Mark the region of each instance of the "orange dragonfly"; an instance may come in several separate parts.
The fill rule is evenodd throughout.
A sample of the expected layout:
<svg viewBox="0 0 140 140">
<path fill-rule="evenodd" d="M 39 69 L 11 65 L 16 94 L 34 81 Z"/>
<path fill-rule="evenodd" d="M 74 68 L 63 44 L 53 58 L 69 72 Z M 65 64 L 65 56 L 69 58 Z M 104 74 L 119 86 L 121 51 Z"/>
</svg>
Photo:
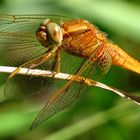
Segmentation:
<svg viewBox="0 0 140 140">
<path fill-rule="evenodd" d="M 86 88 L 85 84 L 89 85 L 93 85 L 110 90 L 122 97 L 126 97 L 130 99 L 139 104 L 140 102 L 140 97 L 139 97 L 125 93 L 117 89 L 110 87 L 106 88 L 107 86 L 103 84 L 99 84 L 96 80 L 100 75 L 107 73 L 111 65 L 116 65 L 140 74 L 140 63 L 129 55 L 119 47 L 108 40 L 104 34 L 100 31 L 93 25 L 87 21 L 82 19 L 74 19 L 61 16 L 47 15 L 0 15 L 0 63 L 4 65 L 11 66 L 17 66 L 18 68 L 11 73 L 7 81 L 4 93 L 7 98 L 18 98 L 31 95 L 42 94 L 48 94 L 53 93 L 45 105 L 36 118 L 31 127 L 32 130 L 34 128 L 44 121 L 48 119 L 56 113 L 64 109 L 73 103 L 81 93 L 81 92 L 85 92 Z M 36 68 L 42 70 L 50 70 L 54 72 L 54 75 L 59 72 L 72 74 L 74 74 L 70 76 L 68 81 L 53 78 L 49 78 L 38 76 L 30 75 L 24 76 L 17 73 L 23 68 L 33 69 Z"/>
</svg>

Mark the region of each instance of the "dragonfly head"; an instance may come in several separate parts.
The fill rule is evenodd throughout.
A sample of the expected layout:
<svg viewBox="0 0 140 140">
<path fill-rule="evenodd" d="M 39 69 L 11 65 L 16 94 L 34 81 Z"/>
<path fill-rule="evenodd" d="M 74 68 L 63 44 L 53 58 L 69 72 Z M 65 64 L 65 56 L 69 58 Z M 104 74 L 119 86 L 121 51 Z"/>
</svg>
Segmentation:
<svg viewBox="0 0 140 140">
<path fill-rule="evenodd" d="M 60 45 L 62 43 L 63 39 L 63 34 L 60 26 L 54 22 L 50 21 L 49 19 L 45 19 L 40 25 L 39 28 L 36 33 L 37 38 L 41 43 L 43 46 L 48 47 L 48 45 L 53 45 L 51 44 Z"/>
</svg>

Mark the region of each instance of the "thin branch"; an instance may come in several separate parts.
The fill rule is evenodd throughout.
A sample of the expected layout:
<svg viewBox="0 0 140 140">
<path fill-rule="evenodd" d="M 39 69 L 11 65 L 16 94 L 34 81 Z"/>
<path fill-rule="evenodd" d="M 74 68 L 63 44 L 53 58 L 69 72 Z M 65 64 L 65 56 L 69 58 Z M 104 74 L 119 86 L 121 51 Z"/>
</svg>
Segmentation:
<svg viewBox="0 0 140 140">
<path fill-rule="evenodd" d="M 47 70 L 32 69 L 25 68 L 21 68 L 19 72 L 16 74 L 26 75 L 30 75 L 44 77 L 53 77 L 57 79 L 69 80 L 68 79 L 68 78 L 70 75 L 71 74 L 57 73 Z M 11 73 L 18 68 L 16 67 L 2 66 L 0 66 L 0 72 L 7 73 Z"/>
<path fill-rule="evenodd" d="M 94 86 L 99 87 L 103 89 L 111 91 L 116 94 L 124 98 L 126 98 L 132 100 L 139 105 L 140 105 L 140 97 L 129 94 L 126 93 L 120 90 L 115 88 L 102 83 L 91 79 L 88 79 L 82 76 L 78 76 L 70 74 L 62 73 L 58 73 L 47 70 L 31 69 L 25 68 L 21 68 L 19 72 L 16 74 L 26 75 L 30 75 L 42 77 L 48 77 L 52 78 L 50 77 L 57 79 L 68 80 L 72 80 L 72 81 L 85 84 L 89 86 Z M 1 66 L 0 67 L 0 72 L 7 73 L 12 73 L 16 68 L 17 70 L 17 67 Z"/>
</svg>

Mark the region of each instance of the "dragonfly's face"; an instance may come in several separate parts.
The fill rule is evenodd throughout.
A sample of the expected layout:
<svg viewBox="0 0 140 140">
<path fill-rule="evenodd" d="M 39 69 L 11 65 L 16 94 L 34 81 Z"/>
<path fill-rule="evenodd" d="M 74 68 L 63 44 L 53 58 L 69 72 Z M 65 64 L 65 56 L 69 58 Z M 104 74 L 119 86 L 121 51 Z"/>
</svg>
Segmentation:
<svg viewBox="0 0 140 140">
<path fill-rule="evenodd" d="M 62 42 L 63 38 L 63 34 L 61 29 L 59 25 L 53 22 L 48 19 L 46 19 L 40 24 L 39 28 L 36 33 L 37 38 L 41 43 L 44 47 L 49 47 L 47 46 L 53 44 L 60 45 Z"/>
</svg>

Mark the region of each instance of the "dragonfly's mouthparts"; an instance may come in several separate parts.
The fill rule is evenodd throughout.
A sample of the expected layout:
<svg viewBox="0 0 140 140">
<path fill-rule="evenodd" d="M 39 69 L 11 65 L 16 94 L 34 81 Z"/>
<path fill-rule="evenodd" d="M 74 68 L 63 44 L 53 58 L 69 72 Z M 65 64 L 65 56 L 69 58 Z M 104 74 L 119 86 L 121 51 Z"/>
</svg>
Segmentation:
<svg viewBox="0 0 140 140">
<path fill-rule="evenodd" d="M 36 33 L 36 36 L 38 40 L 42 45 L 46 47 L 48 43 L 48 39 L 46 31 L 46 27 L 44 26 L 40 26 Z"/>
</svg>

